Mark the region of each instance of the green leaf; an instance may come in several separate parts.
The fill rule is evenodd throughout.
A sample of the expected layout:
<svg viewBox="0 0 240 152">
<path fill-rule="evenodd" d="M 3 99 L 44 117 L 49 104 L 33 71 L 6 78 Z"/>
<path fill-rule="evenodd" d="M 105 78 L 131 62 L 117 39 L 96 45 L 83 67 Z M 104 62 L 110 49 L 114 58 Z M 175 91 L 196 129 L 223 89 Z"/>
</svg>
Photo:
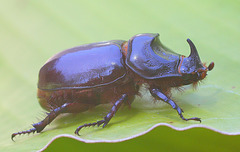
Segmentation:
<svg viewBox="0 0 240 152">
<path fill-rule="evenodd" d="M 108 144 L 110 143 L 96 143 L 92 144 L 81 142 L 75 139 L 64 137 L 59 138 L 53 141 L 46 150 L 46 152 L 59 151 L 75 151 L 79 149 L 83 150 L 92 151 L 101 151 L 108 152 L 115 151 L 117 152 L 128 151 L 130 150 L 134 152 L 145 151 L 189 151 L 199 152 L 206 151 L 224 151 L 228 152 L 231 151 L 233 152 L 240 148 L 240 145 L 236 142 L 239 141 L 240 136 L 229 136 L 221 134 L 202 128 L 197 128 L 191 129 L 181 132 L 177 131 L 165 126 L 161 126 L 154 129 L 150 132 L 142 136 L 129 140 L 121 142 L 114 143 Z"/>
<path fill-rule="evenodd" d="M 209 1 L 205 0 L 199 1 L 176 0 L 170 1 L 136 1 L 92 1 L 58 1 L 54 0 L 50 1 L 45 0 L 39 1 L 13 0 L 11 1 L 2 1 L 0 8 L 0 68 L 1 80 L 0 93 L 1 97 L 0 108 L 0 151 L 25 151 L 40 150 L 53 138 L 65 136 L 77 139 L 86 142 L 116 142 L 130 139 L 145 134 L 155 127 L 162 125 L 168 126 L 177 130 L 184 130 L 195 127 L 204 127 L 228 135 L 240 135 L 240 83 L 238 79 L 240 62 L 239 58 L 240 18 L 239 2 L 233 0 Z M 185 39 L 190 38 L 196 46 L 203 61 L 207 63 L 214 61 L 216 66 L 196 90 L 187 85 L 182 92 L 174 91 L 173 98 L 184 111 L 184 117 L 202 117 L 202 123 L 192 121 L 186 122 L 181 120 L 173 109 L 164 103 L 154 101 L 146 90 L 142 89 L 143 97 L 137 97 L 130 109 L 126 107 L 121 108 L 105 128 L 95 127 L 81 129 L 80 137 L 74 135 L 74 131 L 79 125 L 96 121 L 105 116 L 112 105 L 102 105 L 88 111 L 78 114 L 65 114 L 58 118 L 48 126 L 40 134 L 19 136 L 15 138 L 16 142 L 12 142 L 10 138 L 12 133 L 25 130 L 31 128 L 31 124 L 40 121 L 46 116 L 38 103 L 36 96 L 38 72 L 41 67 L 49 57 L 62 50 L 83 44 L 114 39 L 120 39 L 127 40 L 137 33 L 160 33 L 160 39 L 164 45 L 181 54 L 188 55 L 190 51 Z M 198 133 L 205 132 L 199 128 Z M 160 134 L 161 130 L 157 129 Z M 159 138 L 164 138 L 160 135 Z"/>
</svg>

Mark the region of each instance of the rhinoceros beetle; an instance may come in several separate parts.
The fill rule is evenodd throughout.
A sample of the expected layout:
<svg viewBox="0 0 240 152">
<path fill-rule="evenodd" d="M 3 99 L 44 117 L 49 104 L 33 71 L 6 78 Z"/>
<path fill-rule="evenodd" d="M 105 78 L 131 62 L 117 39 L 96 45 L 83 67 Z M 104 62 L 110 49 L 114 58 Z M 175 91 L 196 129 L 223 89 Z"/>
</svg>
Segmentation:
<svg viewBox="0 0 240 152">
<path fill-rule="evenodd" d="M 208 71 L 212 70 L 215 62 L 211 62 L 208 67 L 202 63 L 195 47 L 191 40 L 186 39 L 190 46 L 191 52 L 188 57 L 175 53 L 163 45 L 159 39 L 159 34 L 148 34 L 139 34 L 132 37 L 129 41 L 115 40 L 84 45 L 65 50 L 51 57 L 40 70 L 39 75 L 38 88 L 37 95 L 41 106 L 45 109 L 49 111 L 45 119 L 37 123 L 33 124 L 33 128 L 28 130 L 11 134 L 12 139 L 17 135 L 29 133 L 40 132 L 57 117 L 60 113 L 78 113 L 100 104 L 110 103 L 114 103 L 110 111 L 102 120 L 92 123 L 85 124 L 80 126 L 76 129 L 75 134 L 79 135 L 79 131 L 84 127 L 99 125 L 106 126 L 122 104 L 124 102 L 132 103 L 135 96 L 139 94 L 139 87 L 143 84 L 147 84 L 148 89 L 153 97 L 158 100 L 161 100 L 167 103 L 174 109 L 175 109 L 181 118 L 186 121 L 190 120 L 201 121 L 199 117 L 185 118 L 182 114 L 182 110 L 170 97 L 171 89 L 185 85 L 192 84 L 196 84 L 205 78 Z"/>
</svg>

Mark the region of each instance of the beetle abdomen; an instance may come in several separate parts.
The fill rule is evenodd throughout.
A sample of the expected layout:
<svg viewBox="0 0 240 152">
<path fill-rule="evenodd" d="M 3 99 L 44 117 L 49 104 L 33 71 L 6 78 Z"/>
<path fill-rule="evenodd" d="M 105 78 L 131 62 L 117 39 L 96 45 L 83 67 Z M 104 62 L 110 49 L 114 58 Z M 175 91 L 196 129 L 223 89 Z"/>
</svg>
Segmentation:
<svg viewBox="0 0 240 152">
<path fill-rule="evenodd" d="M 85 89 L 77 90 L 79 89 L 70 90 L 72 89 L 58 90 L 44 90 L 38 89 L 37 93 L 39 104 L 40 104 L 42 108 L 49 111 L 56 108 L 61 106 L 66 103 L 70 103 L 77 102 L 81 104 L 81 106 L 80 107 L 76 107 L 76 109 L 71 109 L 71 113 L 75 113 L 87 110 L 91 107 L 96 105 L 99 104 L 100 97 L 99 95 L 95 93 L 93 89 Z"/>
<path fill-rule="evenodd" d="M 124 77 L 126 73 L 122 56 L 121 45 L 124 41 L 113 41 L 96 43 L 84 45 L 66 50 L 59 53 L 54 56 L 48 60 L 46 64 L 42 67 L 39 73 L 39 77 L 38 88 L 44 90 L 49 90 L 72 89 L 82 89 L 96 87 L 104 85 L 110 84 Z"/>
<path fill-rule="evenodd" d="M 38 96 L 38 100 L 42 108 L 47 109 L 45 110 L 51 111 L 51 110 L 61 106 L 66 103 L 79 103 L 79 107 L 73 107 L 73 109 L 69 109 L 68 113 L 76 113 L 88 110 L 90 108 L 95 106 L 99 104 L 103 104 L 112 102 L 113 104 L 123 93 L 127 92 L 128 94 L 128 101 L 129 105 L 132 101 L 133 103 L 134 96 L 138 93 L 139 89 L 139 87 L 135 85 L 136 84 L 132 81 L 127 81 L 123 82 L 119 82 L 119 84 L 112 83 L 114 84 L 110 85 L 93 88 L 87 89 L 72 89 L 50 90 L 44 90 L 38 89 L 37 96 Z"/>
</svg>

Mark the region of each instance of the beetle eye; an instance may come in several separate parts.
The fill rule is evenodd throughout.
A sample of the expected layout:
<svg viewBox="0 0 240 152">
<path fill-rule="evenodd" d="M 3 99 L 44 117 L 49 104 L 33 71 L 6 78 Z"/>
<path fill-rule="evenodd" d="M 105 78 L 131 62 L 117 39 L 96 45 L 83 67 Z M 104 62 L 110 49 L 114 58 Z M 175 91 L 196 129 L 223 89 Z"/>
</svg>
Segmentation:
<svg viewBox="0 0 240 152">
<path fill-rule="evenodd" d="M 204 79 L 206 76 L 206 72 L 203 72 L 201 75 L 201 79 Z"/>
</svg>

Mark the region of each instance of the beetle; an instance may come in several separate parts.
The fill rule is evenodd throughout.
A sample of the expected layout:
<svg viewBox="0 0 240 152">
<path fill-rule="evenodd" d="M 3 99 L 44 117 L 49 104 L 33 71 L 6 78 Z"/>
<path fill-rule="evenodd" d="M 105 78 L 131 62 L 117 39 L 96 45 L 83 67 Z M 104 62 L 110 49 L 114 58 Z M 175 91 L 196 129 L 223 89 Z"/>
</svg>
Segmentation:
<svg viewBox="0 0 240 152">
<path fill-rule="evenodd" d="M 182 115 L 183 111 L 170 97 L 171 89 L 191 84 L 195 85 L 206 77 L 208 71 L 211 71 L 214 67 L 214 62 L 210 62 L 209 67 L 202 63 L 195 46 L 191 40 L 187 39 L 191 52 L 188 57 L 179 54 L 172 51 L 163 45 L 159 39 L 159 34 L 147 33 L 135 35 L 129 41 L 115 40 L 95 43 L 78 46 L 61 52 L 50 58 L 40 70 L 39 75 L 38 88 L 37 92 L 38 100 L 42 108 L 48 111 L 46 118 L 39 122 L 32 125 L 34 127 L 29 130 L 13 133 L 11 137 L 12 139 L 17 135 L 40 132 L 60 114 L 65 113 L 77 113 L 85 111 L 94 106 L 111 102 L 114 103 L 110 111 L 103 119 L 96 122 L 81 125 L 75 130 L 75 134 L 79 135 L 79 132 L 82 128 L 96 125 L 105 127 L 118 110 L 122 103 L 127 102 L 130 104 L 134 101 L 135 96 L 139 94 L 139 87 L 143 84 L 147 84 L 147 88 L 155 99 L 164 101 L 177 111 L 181 119 L 186 121 L 193 120 L 201 122 L 201 119 L 197 117 L 186 118 Z"/>
</svg>

